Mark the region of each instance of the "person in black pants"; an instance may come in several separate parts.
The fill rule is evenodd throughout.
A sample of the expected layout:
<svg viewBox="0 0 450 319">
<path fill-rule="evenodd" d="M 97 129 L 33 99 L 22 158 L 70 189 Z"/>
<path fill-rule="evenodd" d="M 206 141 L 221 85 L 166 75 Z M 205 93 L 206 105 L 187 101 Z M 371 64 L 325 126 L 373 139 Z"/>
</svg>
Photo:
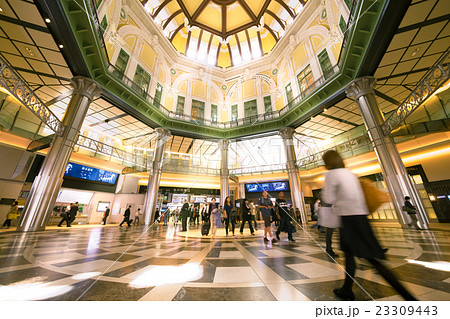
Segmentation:
<svg viewBox="0 0 450 319">
<path fill-rule="evenodd" d="M 58 227 L 62 227 L 63 222 L 65 221 L 67 226 L 69 226 L 69 214 L 70 208 L 73 204 L 72 202 L 60 216 L 63 217 L 57 226 Z"/>
<path fill-rule="evenodd" d="M 71 204 L 70 206 L 70 210 L 69 210 L 67 218 L 67 227 L 71 227 L 71 224 L 75 219 L 78 212 L 78 202 L 75 202 L 75 204 Z"/>
<path fill-rule="evenodd" d="M 110 212 L 109 206 L 108 208 L 107 206 L 104 214 L 104 215 L 102 224 L 105 225 L 106 225 L 106 221 L 109 216 Z"/>
<path fill-rule="evenodd" d="M 194 208 L 193 213 L 193 224 L 198 226 L 199 224 L 199 208 L 198 206 Z"/>
<path fill-rule="evenodd" d="M 232 216 L 233 212 L 232 211 L 233 207 L 230 196 L 227 196 L 225 200 L 224 206 L 224 212 L 226 236 L 228 236 L 228 230 L 230 221 L 232 226 L 231 230 L 234 237 L 235 230 L 236 218 L 237 217 Z"/>
<path fill-rule="evenodd" d="M 119 226 L 122 227 L 122 225 L 125 221 L 127 223 L 130 228 L 130 226 L 133 220 L 131 219 L 130 221 L 131 209 L 131 205 L 125 210 L 124 214 L 124 218 L 122 222 L 121 222 Z"/>
<path fill-rule="evenodd" d="M 181 209 L 182 227 L 182 232 L 187 231 L 187 220 L 189 216 L 190 209 L 186 199 L 184 199 L 184 203 Z"/>
<path fill-rule="evenodd" d="M 277 240 L 280 240 L 279 234 L 283 231 L 288 233 L 288 238 L 289 242 L 296 242 L 293 238 L 292 233 L 293 227 L 290 222 L 290 216 L 288 212 L 288 208 L 286 200 L 284 198 L 284 194 L 283 192 L 279 192 L 278 197 L 276 200 L 277 217 L 280 220 L 278 228 L 276 232 L 276 236 Z"/>
<path fill-rule="evenodd" d="M 342 287 L 333 290 L 334 294 L 340 299 L 350 301 L 354 300 L 355 296 L 352 290 L 356 268 L 355 257 L 364 258 L 371 263 L 378 272 L 405 300 L 412 301 L 417 300 L 401 284 L 390 270 L 381 263 L 380 259 L 385 259 L 384 251 L 379 244 L 372 230 L 367 217 L 369 213 L 362 188 L 358 177 L 345 167 L 344 161 L 336 151 L 330 150 L 322 156 L 327 172 L 322 190 L 322 198 L 326 203 L 333 204 L 336 208 L 337 213 L 341 216 L 342 225 L 340 229 L 341 250 L 344 251 L 345 257 L 346 274 L 344 283 Z"/>
<path fill-rule="evenodd" d="M 243 231 L 245 223 L 248 222 L 251 234 L 254 235 L 254 230 L 252 224 L 252 217 L 247 198 L 243 200 L 242 215 L 242 223 L 240 229 L 240 233 L 243 234 Z"/>
</svg>

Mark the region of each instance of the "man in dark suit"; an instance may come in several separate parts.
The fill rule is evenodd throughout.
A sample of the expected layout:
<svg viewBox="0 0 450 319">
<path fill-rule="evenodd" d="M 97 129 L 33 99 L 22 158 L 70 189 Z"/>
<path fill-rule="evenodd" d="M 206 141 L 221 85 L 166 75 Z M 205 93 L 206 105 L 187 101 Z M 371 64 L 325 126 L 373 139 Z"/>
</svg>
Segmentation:
<svg viewBox="0 0 450 319">
<path fill-rule="evenodd" d="M 110 212 L 110 208 L 108 207 L 106 207 L 106 208 L 103 219 L 103 225 L 106 225 L 106 221 L 109 216 Z"/>
<path fill-rule="evenodd" d="M 121 222 L 119 226 L 122 227 L 122 224 L 125 222 L 130 226 L 133 220 L 130 220 L 131 210 L 131 205 L 125 210 L 124 214 L 124 218 L 122 222 Z"/>
<path fill-rule="evenodd" d="M 68 216 L 67 227 L 71 227 L 71 224 L 75 219 L 79 209 L 78 205 L 78 201 L 77 203 L 76 201 L 74 205 L 71 205 Z"/>
<path fill-rule="evenodd" d="M 189 216 L 190 209 L 189 208 L 189 204 L 188 204 L 186 199 L 184 199 L 184 203 L 181 210 L 182 226 L 182 230 L 180 231 L 184 232 L 187 231 L 187 220 Z"/>
</svg>

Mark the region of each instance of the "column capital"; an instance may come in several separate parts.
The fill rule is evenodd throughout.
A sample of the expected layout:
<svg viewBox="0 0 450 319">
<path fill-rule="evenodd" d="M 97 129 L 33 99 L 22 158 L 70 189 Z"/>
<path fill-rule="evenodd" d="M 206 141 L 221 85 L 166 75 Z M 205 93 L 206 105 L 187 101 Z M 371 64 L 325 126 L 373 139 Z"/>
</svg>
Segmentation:
<svg viewBox="0 0 450 319">
<path fill-rule="evenodd" d="M 218 141 L 218 145 L 221 150 L 224 149 L 222 150 L 228 149 L 230 142 L 228 139 L 222 139 Z"/>
<path fill-rule="evenodd" d="M 363 95 L 372 94 L 374 93 L 373 87 L 376 85 L 376 81 L 374 77 L 370 76 L 363 76 L 352 81 L 348 86 L 346 90 L 347 97 L 352 97 L 356 100 Z"/>
<path fill-rule="evenodd" d="M 96 97 L 100 95 L 102 90 L 101 86 L 96 82 L 93 80 L 89 78 L 81 76 L 76 76 L 71 79 L 71 84 L 74 89 L 72 94 L 78 94 L 86 97 L 91 101 Z"/>
<path fill-rule="evenodd" d="M 294 129 L 290 127 L 286 127 L 280 130 L 279 131 L 279 135 L 284 139 L 292 139 L 295 132 L 295 129 Z"/>
<path fill-rule="evenodd" d="M 155 137 L 158 139 L 169 139 L 171 136 L 171 132 L 167 129 L 160 127 L 156 127 L 154 131 L 155 132 L 157 136 Z"/>
</svg>

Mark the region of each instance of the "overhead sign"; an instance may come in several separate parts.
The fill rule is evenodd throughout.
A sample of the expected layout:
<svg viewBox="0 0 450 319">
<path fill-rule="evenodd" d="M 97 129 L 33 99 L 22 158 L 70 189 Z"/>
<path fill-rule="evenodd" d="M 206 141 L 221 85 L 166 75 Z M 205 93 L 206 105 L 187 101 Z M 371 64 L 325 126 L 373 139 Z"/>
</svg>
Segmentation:
<svg viewBox="0 0 450 319">
<path fill-rule="evenodd" d="M 117 173 L 112 172 L 87 166 L 77 164 L 69 162 L 66 168 L 64 176 L 92 181 L 97 182 L 105 183 L 115 185 L 118 175 Z"/>
<path fill-rule="evenodd" d="M 246 188 L 247 192 L 261 192 L 264 190 L 269 191 L 267 192 L 272 192 L 289 191 L 289 185 L 287 181 L 276 181 L 278 182 L 258 183 L 246 184 Z"/>
</svg>

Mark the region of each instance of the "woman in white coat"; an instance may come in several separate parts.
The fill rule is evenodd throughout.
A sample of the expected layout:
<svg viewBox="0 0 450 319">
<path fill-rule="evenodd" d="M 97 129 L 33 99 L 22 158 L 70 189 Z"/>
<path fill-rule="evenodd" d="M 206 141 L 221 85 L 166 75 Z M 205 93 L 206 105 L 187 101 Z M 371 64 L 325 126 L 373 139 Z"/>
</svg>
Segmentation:
<svg viewBox="0 0 450 319">
<path fill-rule="evenodd" d="M 345 252 L 346 274 L 344 285 L 340 288 L 334 290 L 335 295 L 341 299 L 346 300 L 355 300 L 352 290 L 356 267 L 354 256 L 368 260 L 385 280 L 406 300 L 416 300 L 399 282 L 391 272 L 378 259 L 385 259 L 384 252 L 377 240 L 368 221 L 367 216 L 369 214 L 360 182 L 357 176 L 353 174 L 350 170 L 346 169 L 342 157 L 335 151 L 326 151 L 323 157 L 326 169 L 330 171 L 326 174 L 324 186 L 322 190 L 322 197 L 325 202 L 334 205 L 336 211 L 341 217 L 342 225 L 340 230 L 341 250 Z"/>
</svg>

